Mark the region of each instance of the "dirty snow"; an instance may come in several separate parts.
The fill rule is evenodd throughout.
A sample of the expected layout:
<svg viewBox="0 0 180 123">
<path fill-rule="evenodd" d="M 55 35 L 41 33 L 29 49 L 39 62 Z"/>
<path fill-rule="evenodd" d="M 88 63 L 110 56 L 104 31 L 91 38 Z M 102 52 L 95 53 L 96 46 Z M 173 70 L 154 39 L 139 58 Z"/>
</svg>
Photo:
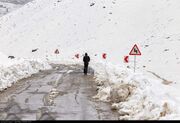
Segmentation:
<svg viewBox="0 0 180 123">
<path fill-rule="evenodd" d="M 98 62 L 100 63 L 93 64 L 92 66 L 95 70 L 95 76 L 97 83 L 99 86 L 98 94 L 92 98 L 94 98 L 99 99 L 103 101 L 111 102 L 113 111 L 114 110 L 118 110 L 118 111 L 120 115 L 119 119 L 130 120 L 162 120 L 167 119 L 167 120 L 171 119 L 172 120 L 179 119 L 180 114 L 179 103 L 180 99 L 177 97 L 170 96 L 171 92 L 179 94 L 179 90 L 174 87 L 175 85 L 174 84 L 168 85 L 162 84 L 162 80 L 155 79 L 146 73 L 139 72 L 135 73 L 130 69 L 123 66 L 118 65 L 114 65 L 110 63 L 102 62 Z"/>
<path fill-rule="evenodd" d="M 49 68 L 51 68 L 49 64 L 47 62 L 43 62 L 40 60 L 21 59 L 8 59 L 8 56 L 4 55 L 5 54 L 0 53 L 0 91 L 2 91 L 7 88 L 10 87 L 16 82 L 21 79 L 26 78 L 30 76 L 35 73 L 39 72 L 39 70 L 51 69 Z"/>
<path fill-rule="evenodd" d="M 180 0 L 152 0 L 148 1 L 142 0 L 86 0 L 41 0 L 34 0 L 18 10 L 8 14 L 0 18 L 1 27 L 0 30 L 0 48 L 2 52 L 8 55 L 13 55 L 18 58 L 25 58 L 35 59 L 40 58 L 41 60 L 54 61 L 67 64 L 73 63 L 82 64 L 82 54 L 87 51 L 91 57 L 91 66 L 95 71 L 95 75 L 97 83 L 99 89 L 98 94 L 94 97 L 104 101 L 112 102 L 112 109 L 118 110 L 121 119 L 179 119 L 180 110 L 179 107 L 180 98 L 178 88 L 180 88 L 180 68 L 180 44 L 180 15 Z M 143 55 L 137 58 L 137 72 L 133 74 L 133 57 L 130 57 L 130 63 L 124 64 L 123 60 L 124 56 L 128 54 L 134 44 L 138 45 Z M 107 53 L 107 61 L 100 62 L 102 53 Z M 78 60 L 73 56 L 80 52 L 80 59 Z M 58 47 L 60 54 L 55 56 L 54 52 Z M 36 52 L 32 53 L 31 50 L 38 48 Z M 164 81 L 169 82 L 168 84 L 164 84 Z"/>
</svg>

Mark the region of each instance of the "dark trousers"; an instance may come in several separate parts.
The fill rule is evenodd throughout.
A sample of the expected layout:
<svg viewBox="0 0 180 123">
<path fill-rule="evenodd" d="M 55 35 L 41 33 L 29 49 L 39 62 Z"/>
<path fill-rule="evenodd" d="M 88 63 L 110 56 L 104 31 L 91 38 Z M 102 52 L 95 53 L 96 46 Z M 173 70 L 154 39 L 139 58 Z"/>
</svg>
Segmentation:
<svg viewBox="0 0 180 123">
<path fill-rule="evenodd" d="M 84 63 L 84 74 L 87 75 L 88 69 L 88 63 Z"/>
</svg>

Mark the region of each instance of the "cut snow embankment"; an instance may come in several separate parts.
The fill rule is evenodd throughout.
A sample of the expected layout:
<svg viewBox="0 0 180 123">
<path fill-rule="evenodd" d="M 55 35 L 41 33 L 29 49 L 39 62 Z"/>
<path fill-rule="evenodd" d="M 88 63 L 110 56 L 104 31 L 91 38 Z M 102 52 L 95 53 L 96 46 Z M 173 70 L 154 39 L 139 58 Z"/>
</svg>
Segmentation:
<svg viewBox="0 0 180 123">
<path fill-rule="evenodd" d="M 0 54 L 0 91 L 2 91 L 7 88 L 10 87 L 16 82 L 21 79 L 26 78 L 30 76 L 35 73 L 39 72 L 39 70 L 43 70 L 52 68 L 48 65 L 48 63 L 40 61 L 41 60 L 35 60 L 21 59 L 17 60 L 13 59 L 9 60 L 7 56 L 1 53 Z"/>
<path fill-rule="evenodd" d="M 116 65 L 109 62 L 98 60 L 92 60 L 90 65 L 94 70 L 95 78 L 98 89 L 98 93 L 93 98 L 106 102 L 111 102 L 113 110 L 117 110 L 119 114 L 119 119 L 124 120 L 174 120 L 179 119 L 180 115 L 180 109 L 180 105 L 180 100 L 178 96 L 179 91 L 175 88 L 175 84 L 173 83 L 168 84 L 164 83 L 164 79 L 159 78 L 148 72 L 143 72 L 137 71 L 135 74 L 132 69 L 127 68 L 126 66 Z M 74 60 L 60 61 L 54 60 L 53 64 L 54 63 L 59 64 L 65 64 L 70 65 L 75 64 L 79 64 L 84 65 L 80 59 L 78 60 Z"/>
<path fill-rule="evenodd" d="M 132 120 L 152 120 L 173 119 L 171 120 L 178 119 L 180 116 L 178 114 L 179 108 L 178 110 L 179 105 L 178 100 L 174 99 L 177 97 L 172 97 L 168 94 L 173 91 L 177 93 L 179 92 L 174 87 L 170 85 L 166 85 L 162 83 L 162 80 L 155 78 L 149 76 L 148 73 L 144 73 L 144 74 L 139 72 L 135 73 L 131 70 L 125 67 L 111 64 L 111 63 L 100 62 L 98 63 L 94 63 L 92 66 L 95 71 L 95 76 L 97 84 L 99 88 L 98 90 L 98 94 L 93 97 L 104 101 L 111 102 L 112 106 L 112 109 L 117 110 L 119 110 L 118 111 L 120 115 L 119 119 Z"/>
</svg>

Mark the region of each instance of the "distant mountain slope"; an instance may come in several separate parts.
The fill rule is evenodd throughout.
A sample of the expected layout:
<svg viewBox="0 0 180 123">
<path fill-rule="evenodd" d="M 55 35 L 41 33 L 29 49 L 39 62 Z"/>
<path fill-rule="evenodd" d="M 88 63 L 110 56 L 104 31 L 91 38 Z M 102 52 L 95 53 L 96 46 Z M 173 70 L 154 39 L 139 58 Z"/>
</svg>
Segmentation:
<svg viewBox="0 0 180 123">
<path fill-rule="evenodd" d="M 180 71 L 180 51 L 179 53 L 180 45 L 180 15 L 179 17 L 180 9 L 180 0 L 152 0 L 148 1 L 142 0 L 89 0 L 37 0 L 29 3 L 22 8 L 5 16 L 0 19 L 1 26 L 0 31 L 0 50 L 6 54 L 22 57 L 43 58 L 55 58 L 54 51 L 58 47 L 60 51 L 60 58 L 66 58 L 71 59 L 75 53 L 81 53 L 88 52 L 94 60 L 101 59 L 100 55 L 104 52 L 108 54 L 108 61 L 118 64 L 123 64 L 123 57 L 129 53 L 133 45 L 136 44 L 139 46 L 142 53 L 142 57 L 137 57 L 137 64 L 138 68 L 156 72 L 165 78 L 175 81 L 180 79 L 178 75 Z M 133 67 L 133 57 L 130 57 L 130 61 L 129 66 Z M 36 48 L 40 48 L 36 53 L 32 53 L 31 50 Z M 98 57 L 94 55 L 98 53 Z"/>
<path fill-rule="evenodd" d="M 0 17 L 15 10 L 19 8 L 25 4 L 33 0 L 0 0 Z"/>
<path fill-rule="evenodd" d="M 0 0 L 0 2 L 4 2 L 16 4 L 22 4 L 22 5 L 27 3 L 33 0 Z"/>
</svg>

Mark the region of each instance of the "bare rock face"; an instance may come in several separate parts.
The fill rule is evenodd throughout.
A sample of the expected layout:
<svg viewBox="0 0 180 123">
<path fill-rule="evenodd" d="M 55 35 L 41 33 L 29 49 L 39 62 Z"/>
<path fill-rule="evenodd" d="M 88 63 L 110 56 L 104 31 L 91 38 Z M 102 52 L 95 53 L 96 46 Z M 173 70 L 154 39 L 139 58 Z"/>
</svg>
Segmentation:
<svg viewBox="0 0 180 123">
<path fill-rule="evenodd" d="M 117 103 L 125 101 L 129 96 L 130 95 L 132 91 L 132 87 L 130 85 L 126 84 L 115 84 L 117 85 L 113 85 L 111 90 L 110 93 L 110 99 L 113 103 Z"/>
</svg>

